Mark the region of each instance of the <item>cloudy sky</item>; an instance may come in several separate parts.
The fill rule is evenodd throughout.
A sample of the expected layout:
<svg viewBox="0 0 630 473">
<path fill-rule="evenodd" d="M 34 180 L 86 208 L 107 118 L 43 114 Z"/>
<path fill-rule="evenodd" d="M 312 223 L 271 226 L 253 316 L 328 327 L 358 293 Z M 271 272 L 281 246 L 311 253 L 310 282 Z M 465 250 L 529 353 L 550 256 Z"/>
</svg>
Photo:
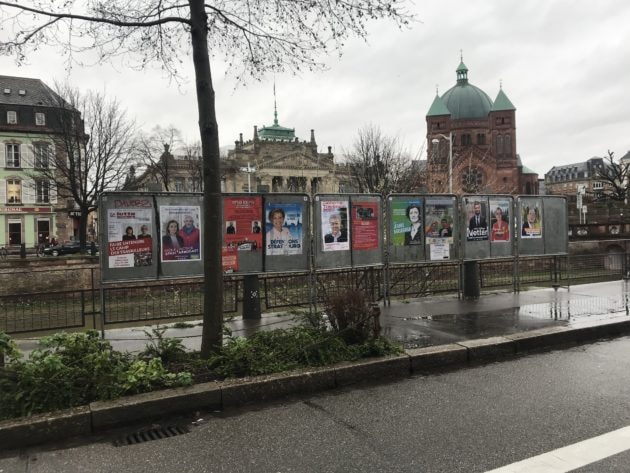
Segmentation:
<svg viewBox="0 0 630 473">
<path fill-rule="evenodd" d="M 408 30 L 400 30 L 388 23 L 373 23 L 367 41 L 349 41 L 342 57 L 330 56 L 325 72 L 275 76 L 279 121 L 282 126 L 294 127 L 299 139 L 308 139 L 313 128 L 321 151 L 331 145 L 337 157 L 352 146 L 358 129 L 369 123 L 380 126 L 386 134 L 398 136 L 412 154 L 425 157 L 426 115 L 438 87 L 440 95 L 455 84 L 461 49 L 470 82 L 485 91 L 494 100 L 501 86 L 516 108 L 517 150 L 526 165 L 543 174 L 555 164 L 578 162 L 613 151 L 620 157 L 630 149 L 630 3 L 625 0 L 493 0 L 425 2 L 418 0 L 412 6 L 419 20 Z M 189 60 L 188 81 L 179 87 L 156 70 L 130 71 L 110 65 L 71 69 L 69 82 L 84 89 L 104 90 L 118 98 L 144 129 L 173 125 L 181 130 L 188 141 L 195 141 L 198 133 L 192 67 Z M 235 89 L 233 77 L 223 75 L 224 65 L 213 63 L 221 146 L 232 144 L 242 131 L 246 140 L 253 135 L 253 126 L 271 125 L 273 121 L 273 75 Z M 30 65 L 17 67 L 11 58 L 0 57 L 0 74 L 40 78 L 49 84 L 69 77 L 56 51 L 45 49 L 30 57 Z"/>
</svg>

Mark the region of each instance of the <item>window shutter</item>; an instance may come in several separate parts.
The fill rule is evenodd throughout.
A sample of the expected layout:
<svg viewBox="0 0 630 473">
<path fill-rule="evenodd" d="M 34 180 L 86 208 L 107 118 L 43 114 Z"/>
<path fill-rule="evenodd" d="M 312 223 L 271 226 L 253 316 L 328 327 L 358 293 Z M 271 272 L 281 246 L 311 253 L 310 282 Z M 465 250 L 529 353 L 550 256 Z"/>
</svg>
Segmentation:
<svg viewBox="0 0 630 473">
<path fill-rule="evenodd" d="M 22 196 L 23 200 L 22 200 L 24 204 L 34 204 L 36 200 L 35 197 L 35 183 L 33 179 L 24 178 L 22 181 Z"/>
<path fill-rule="evenodd" d="M 50 203 L 53 204 L 57 204 L 57 186 L 55 182 L 54 181 L 50 181 L 49 186 L 49 195 Z"/>
<path fill-rule="evenodd" d="M 6 203 L 6 180 L 4 179 L 0 179 L 0 204 L 5 205 Z"/>
<path fill-rule="evenodd" d="M 6 167 L 6 161 L 5 157 L 6 151 L 6 144 L 4 143 L 0 143 L 0 168 L 2 168 Z"/>
</svg>

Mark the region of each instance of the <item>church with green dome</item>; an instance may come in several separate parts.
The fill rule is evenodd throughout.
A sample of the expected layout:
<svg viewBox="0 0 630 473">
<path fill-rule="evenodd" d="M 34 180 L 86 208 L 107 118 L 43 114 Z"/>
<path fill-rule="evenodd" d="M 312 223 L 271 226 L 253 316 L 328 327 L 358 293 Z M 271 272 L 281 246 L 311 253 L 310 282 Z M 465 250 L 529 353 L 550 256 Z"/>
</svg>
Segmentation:
<svg viewBox="0 0 630 473">
<path fill-rule="evenodd" d="M 428 149 L 426 173 L 426 190 L 430 193 L 453 193 L 538 194 L 538 174 L 524 166 L 517 151 L 515 114 L 516 109 L 501 87 L 494 101 L 483 91 L 468 81 L 468 69 L 462 59 L 456 70 L 456 84 L 440 96 L 436 95 L 426 116 Z"/>
</svg>

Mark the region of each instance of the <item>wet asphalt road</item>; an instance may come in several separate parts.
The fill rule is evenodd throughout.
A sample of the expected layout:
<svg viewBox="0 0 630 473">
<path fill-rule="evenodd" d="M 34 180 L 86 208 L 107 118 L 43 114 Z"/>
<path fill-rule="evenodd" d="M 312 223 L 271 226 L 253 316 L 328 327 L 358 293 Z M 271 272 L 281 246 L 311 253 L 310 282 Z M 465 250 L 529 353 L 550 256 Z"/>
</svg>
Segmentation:
<svg viewBox="0 0 630 473">
<path fill-rule="evenodd" d="M 130 446 L 114 447 L 112 442 L 120 433 L 98 439 L 85 439 L 83 444 L 48 450 L 39 449 L 0 455 L 0 473 L 148 472 L 414 472 L 483 472 L 630 425 L 630 336 L 445 373 L 408 378 L 395 383 L 348 388 L 305 398 L 222 413 L 200 413 L 202 421 L 186 435 Z M 630 472 L 630 453 L 627 451 L 576 470 L 582 472 Z"/>
</svg>

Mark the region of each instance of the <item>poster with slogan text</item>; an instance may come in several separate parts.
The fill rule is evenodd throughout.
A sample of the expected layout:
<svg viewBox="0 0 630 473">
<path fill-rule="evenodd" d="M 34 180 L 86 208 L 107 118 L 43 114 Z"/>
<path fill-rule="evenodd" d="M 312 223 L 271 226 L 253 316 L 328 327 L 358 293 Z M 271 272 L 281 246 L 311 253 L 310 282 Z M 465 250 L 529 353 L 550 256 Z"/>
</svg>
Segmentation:
<svg viewBox="0 0 630 473">
<path fill-rule="evenodd" d="M 265 206 L 265 214 L 266 218 L 265 227 L 265 255 L 299 255 L 303 253 L 303 216 L 304 212 L 302 203 L 285 203 L 267 202 Z"/>
<path fill-rule="evenodd" d="M 511 217 L 510 212 L 510 201 L 507 199 L 489 199 L 489 205 L 491 217 L 490 226 L 490 239 L 491 243 L 509 243 L 511 240 L 511 231 L 509 222 Z"/>
<path fill-rule="evenodd" d="M 423 210 L 422 199 L 418 198 L 394 198 L 391 202 L 391 234 L 393 246 L 423 245 L 423 235 L 424 231 L 423 222 Z"/>
<path fill-rule="evenodd" d="M 466 221 L 467 226 L 466 231 L 466 241 L 489 241 L 488 216 L 487 202 L 484 200 L 477 200 L 474 198 L 466 197 L 464 200 L 465 203 Z"/>
<path fill-rule="evenodd" d="M 200 210 L 200 206 L 177 205 L 159 206 L 159 211 L 162 235 L 161 244 L 161 258 L 162 262 L 169 263 L 184 261 L 197 260 L 201 259 L 201 233 Z"/>
<path fill-rule="evenodd" d="M 224 246 L 222 250 L 223 258 L 223 272 L 233 272 L 238 270 L 241 265 L 240 256 L 246 252 L 260 252 L 262 248 L 262 197 L 258 196 L 224 196 L 223 201 L 223 219 Z"/>
<path fill-rule="evenodd" d="M 379 239 L 379 225 L 378 214 L 379 206 L 377 202 L 371 201 L 357 201 L 353 200 L 352 205 L 352 250 L 374 250 L 378 249 Z"/>
<path fill-rule="evenodd" d="M 109 268 L 125 268 L 147 266 L 153 265 L 152 254 L 153 211 L 152 208 L 119 208 L 108 210 L 107 231 L 107 252 Z"/>
</svg>

